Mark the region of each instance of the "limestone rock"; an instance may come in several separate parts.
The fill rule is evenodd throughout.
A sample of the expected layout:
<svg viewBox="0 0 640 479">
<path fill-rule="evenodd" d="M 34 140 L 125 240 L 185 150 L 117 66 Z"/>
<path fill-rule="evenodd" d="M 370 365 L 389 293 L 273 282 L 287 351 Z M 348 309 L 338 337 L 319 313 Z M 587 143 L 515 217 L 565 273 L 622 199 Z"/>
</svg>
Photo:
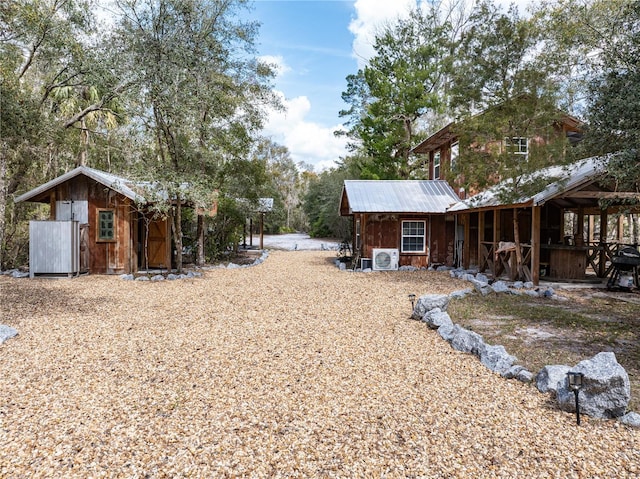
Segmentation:
<svg viewBox="0 0 640 479">
<path fill-rule="evenodd" d="M 478 351 L 481 363 L 487 367 L 487 368 L 504 376 L 510 369 L 517 358 L 507 353 L 506 349 L 501 345 L 486 345 Z"/>
<path fill-rule="evenodd" d="M 418 300 L 413 312 L 412 317 L 414 319 L 421 319 L 429 311 L 436 308 L 439 308 L 445 312 L 449 302 L 449 296 L 445 294 L 427 294 L 421 296 Z"/>
<path fill-rule="evenodd" d="M 558 389 L 566 380 L 566 375 L 570 368 L 569 366 L 563 365 L 547 365 L 536 375 L 536 386 L 539 391 L 543 393 L 550 392 L 555 395 Z"/>
<path fill-rule="evenodd" d="M 453 335 L 450 341 L 452 347 L 456 350 L 473 354 L 478 355 L 480 351 L 485 345 L 482 336 L 472 331 L 466 329 L 456 324 L 454 327 Z"/>
<path fill-rule="evenodd" d="M 580 362 L 571 371 L 584 373 L 583 386 L 579 393 L 580 408 L 583 413 L 593 417 L 603 419 L 623 416 L 626 412 L 630 397 L 630 384 L 628 375 L 622 366 L 617 361 L 614 352 L 601 352 L 592 358 Z M 568 387 L 566 378 L 557 392 L 558 404 L 562 410 L 571 412 L 575 411 L 575 394 Z"/>
<path fill-rule="evenodd" d="M 454 291 L 455 292 L 450 293 L 450 298 L 455 299 L 461 299 L 473 293 L 473 290 L 470 288 L 466 288 L 466 289 Z"/>
<path fill-rule="evenodd" d="M 448 313 L 443 311 L 438 308 L 436 308 L 426 313 L 422 318 L 422 321 L 426 322 L 428 326 L 432 329 L 437 329 L 443 325 L 453 325 L 451 318 Z"/>
<path fill-rule="evenodd" d="M 440 336 L 445 340 L 450 342 L 453 338 L 456 331 L 456 327 L 460 328 L 459 327 L 452 324 L 444 324 L 439 327 L 437 331 Z"/>
<path fill-rule="evenodd" d="M 635 412 L 630 412 L 619 418 L 620 422 L 626 425 L 637 428 L 640 428 L 640 414 L 639 414 Z"/>
<path fill-rule="evenodd" d="M 509 287 L 505 281 L 500 280 L 495 282 L 491 285 L 491 286 L 494 292 L 498 293 L 502 293 L 509 292 Z"/>
<path fill-rule="evenodd" d="M 4 343 L 5 341 L 14 337 L 18 335 L 18 331 L 14 328 L 9 326 L 4 325 L 0 325 L 0 344 Z"/>
</svg>

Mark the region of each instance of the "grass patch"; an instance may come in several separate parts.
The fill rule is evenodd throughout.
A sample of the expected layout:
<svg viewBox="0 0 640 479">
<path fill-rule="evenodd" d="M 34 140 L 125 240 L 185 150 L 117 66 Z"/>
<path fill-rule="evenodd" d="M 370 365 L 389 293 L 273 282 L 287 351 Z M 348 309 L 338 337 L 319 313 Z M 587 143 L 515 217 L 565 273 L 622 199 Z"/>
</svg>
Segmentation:
<svg viewBox="0 0 640 479">
<path fill-rule="evenodd" d="M 561 293 L 568 301 L 502 294 L 483 297 L 473 295 L 450 303 L 448 311 L 453 321 L 482 335 L 487 344 L 502 344 L 508 352 L 518 357 L 518 362 L 535 374 L 545 365 L 564 364 L 571 366 L 602 351 L 613 351 L 618 361 L 628 373 L 631 383 L 632 398 L 629 406 L 631 410 L 640 411 L 640 339 L 637 334 L 640 329 L 640 304 L 622 301 L 614 297 L 601 297 L 583 293 L 566 293 Z"/>
</svg>

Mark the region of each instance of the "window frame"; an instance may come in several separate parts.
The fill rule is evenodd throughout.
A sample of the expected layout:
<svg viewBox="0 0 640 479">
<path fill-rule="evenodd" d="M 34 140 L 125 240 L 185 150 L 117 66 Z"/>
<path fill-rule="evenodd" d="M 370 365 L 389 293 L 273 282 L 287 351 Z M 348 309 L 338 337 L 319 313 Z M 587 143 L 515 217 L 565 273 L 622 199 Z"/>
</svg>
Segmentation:
<svg viewBox="0 0 640 479">
<path fill-rule="evenodd" d="M 458 141 L 454 141 L 451 145 L 450 150 L 450 168 L 449 168 L 451 172 L 457 172 L 457 169 L 456 169 L 459 156 L 459 143 Z"/>
<path fill-rule="evenodd" d="M 529 150 L 529 137 L 505 137 L 504 142 L 505 147 L 505 151 L 515 155 L 520 155 L 528 158 Z M 517 145 L 517 150 L 513 147 Z M 510 148 L 514 150 L 510 152 Z M 524 143 L 524 149 L 522 148 Z"/>
<path fill-rule="evenodd" d="M 116 242 L 117 232 L 117 221 L 116 210 L 112 208 L 101 208 L 96 210 L 96 242 L 104 242 L 102 243 Z M 101 215 L 104 213 L 111 213 L 111 222 L 112 224 L 110 228 L 103 228 L 102 225 L 103 220 Z M 112 232 L 111 236 L 104 236 L 103 232 L 109 230 Z"/>
<path fill-rule="evenodd" d="M 401 239 L 400 244 L 402 253 L 421 254 L 426 254 L 427 228 L 426 220 L 407 219 L 401 221 Z M 422 250 L 412 249 L 405 249 L 405 238 L 422 238 Z M 419 222 L 422 226 L 422 234 L 405 234 L 405 223 L 413 223 L 418 224 Z M 417 227 L 416 230 L 420 230 Z"/>
<path fill-rule="evenodd" d="M 440 179 L 441 167 L 441 150 L 438 150 L 434 152 L 433 161 L 433 179 L 436 180 Z"/>
</svg>

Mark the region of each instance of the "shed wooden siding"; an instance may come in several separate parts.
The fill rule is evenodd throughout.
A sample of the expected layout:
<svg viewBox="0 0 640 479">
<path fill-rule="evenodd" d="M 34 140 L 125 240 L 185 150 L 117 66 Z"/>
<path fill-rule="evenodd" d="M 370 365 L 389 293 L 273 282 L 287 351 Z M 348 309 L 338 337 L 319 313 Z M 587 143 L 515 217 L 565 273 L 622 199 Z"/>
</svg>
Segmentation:
<svg viewBox="0 0 640 479">
<path fill-rule="evenodd" d="M 396 248 L 400 251 L 399 258 L 399 266 L 429 267 L 434 264 L 443 265 L 453 265 L 455 244 L 455 222 L 452 216 L 448 218 L 444 215 L 368 214 L 354 214 L 354 221 L 361 220 L 361 241 L 362 257 L 371 258 L 374 248 Z M 404 220 L 413 221 L 425 221 L 426 233 L 426 251 L 422 253 L 402 253 L 401 248 L 402 236 L 401 225 Z"/>
<path fill-rule="evenodd" d="M 88 272 L 95 274 L 116 274 L 129 273 L 137 270 L 137 254 L 135 246 L 136 214 L 132 208 L 131 200 L 82 174 L 56 186 L 45 194 L 49 197 L 50 213 L 50 219 L 56 220 L 56 201 L 88 201 L 88 209 L 89 225 L 87 233 L 88 241 Z M 116 236 L 115 241 L 107 242 L 97 242 L 97 217 L 99 209 L 113 209 L 116 220 Z"/>
<path fill-rule="evenodd" d="M 89 243 L 94 246 L 90 249 L 90 260 L 89 265 L 90 273 L 120 274 L 134 272 L 137 265 L 137 256 L 133 244 L 135 221 L 133 221 L 134 214 L 132 210 L 131 200 L 111 190 L 107 189 L 102 185 L 94 182 L 89 188 L 89 224 L 93 226 L 89 230 Z M 98 211 L 105 209 L 115 210 L 115 241 L 98 241 Z"/>
</svg>

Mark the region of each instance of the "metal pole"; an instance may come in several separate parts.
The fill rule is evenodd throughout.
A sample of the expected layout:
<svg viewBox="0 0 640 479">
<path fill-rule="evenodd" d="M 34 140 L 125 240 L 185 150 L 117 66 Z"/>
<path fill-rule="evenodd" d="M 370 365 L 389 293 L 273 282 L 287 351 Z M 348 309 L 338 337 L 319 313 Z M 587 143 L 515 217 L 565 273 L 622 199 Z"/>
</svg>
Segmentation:
<svg viewBox="0 0 640 479">
<path fill-rule="evenodd" d="M 580 425 L 580 418 L 579 401 L 578 397 L 579 391 L 577 388 L 576 390 L 574 390 L 575 399 L 576 415 L 577 425 Z"/>
</svg>

